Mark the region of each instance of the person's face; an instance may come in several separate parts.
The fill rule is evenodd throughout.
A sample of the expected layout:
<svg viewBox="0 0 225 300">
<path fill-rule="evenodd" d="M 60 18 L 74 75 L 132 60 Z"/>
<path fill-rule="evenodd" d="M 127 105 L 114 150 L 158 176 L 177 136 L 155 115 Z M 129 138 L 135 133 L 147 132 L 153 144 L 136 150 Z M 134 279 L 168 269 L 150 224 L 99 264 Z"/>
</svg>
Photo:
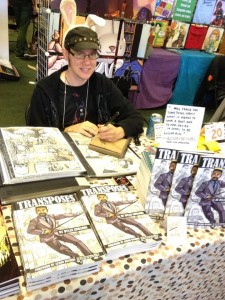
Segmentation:
<svg viewBox="0 0 225 300">
<path fill-rule="evenodd" d="M 154 30 L 156 34 L 157 33 L 160 31 L 161 26 L 158 24 L 157 23 Z"/>
<path fill-rule="evenodd" d="M 193 167 L 191 171 L 191 175 L 194 176 L 196 175 L 198 168 L 199 167 Z"/>
<path fill-rule="evenodd" d="M 102 202 L 107 202 L 107 196 L 104 194 L 100 194 L 98 195 L 97 196 L 99 201 Z"/>
<path fill-rule="evenodd" d="M 48 211 L 46 207 L 37 207 L 36 209 L 36 213 L 40 216 L 42 217 L 46 216 Z"/>
<path fill-rule="evenodd" d="M 174 162 L 170 164 L 169 170 L 173 173 L 174 172 L 176 167 L 176 163 Z"/>
<path fill-rule="evenodd" d="M 222 173 L 219 171 L 214 170 L 212 173 L 212 177 L 211 175 L 212 180 L 217 180 L 221 177 Z"/>
<path fill-rule="evenodd" d="M 90 59 L 87 55 L 96 54 L 97 51 L 92 49 L 85 50 L 77 52 L 71 49 L 71 52 L 66 51 L 67 54 L 66 59 L 68 60 L 69 70 L 71 74 L 73 79 L 76 80 L 78 84 L 82 84 L 86 81 L 88 80 L 95 70 L 96 66 L 96 59 Z M 87 56 L 86 57 L 82 59 L 78 58 L 71 54 L 72 53 L 82 53 L 86 55 Z"/>
</svg>

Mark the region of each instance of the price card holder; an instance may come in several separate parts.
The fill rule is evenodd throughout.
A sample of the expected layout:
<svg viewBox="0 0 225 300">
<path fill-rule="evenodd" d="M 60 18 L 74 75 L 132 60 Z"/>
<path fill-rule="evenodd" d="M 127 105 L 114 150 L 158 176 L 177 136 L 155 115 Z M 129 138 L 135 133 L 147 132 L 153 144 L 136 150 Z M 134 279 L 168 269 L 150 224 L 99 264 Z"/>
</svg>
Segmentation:
<svg viewBox="0 0 225 300">
<path fill-rule="evenodd" d="M 214 141 L 223 140 L 225 139 L 224 132 L 224 127 L 225 123 L 221 122 L 216 122 L 214 123 L 210 123 L 212 124 L 205 125 L 205 140 L 208 141 Z"/>
</svg>

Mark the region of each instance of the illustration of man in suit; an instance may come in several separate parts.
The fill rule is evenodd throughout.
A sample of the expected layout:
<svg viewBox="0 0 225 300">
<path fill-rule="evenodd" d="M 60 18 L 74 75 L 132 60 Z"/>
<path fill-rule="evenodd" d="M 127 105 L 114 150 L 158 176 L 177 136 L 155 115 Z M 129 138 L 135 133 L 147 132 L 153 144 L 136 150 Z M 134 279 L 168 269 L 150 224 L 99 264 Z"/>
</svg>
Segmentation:
<svg viewBox="0 0 225 300">
<path fill-rule="evenodd" d="M 76 263 L 80 264 L 84 263 L 79 259 L 79 254 L 73 251 L 68 247 L 60 242 L 60 241 L 72 244 L 76 246 L 85 256 L 91 255 L 93 254 L 85 244 L 74 236 L 70 234 L 66 233 L 62 233 L 62 234 L 58 232 L 57 220 L 68 218 L 75 218 L 79 216 L 82 212 L 77 213 L 57 214 L 59 215 L 52 214 L 48 214 L 48 210 L 46 206 L 39 206 L 35 208 L 38 217 L 31 219 L 27 229 L 27 233 L 35 235 L 39 235 L 41 243 L 44 243 L 56 251 L 60 253 L 75 259 Z"/>
<path fill-rule="evenodd" d="M 161 199 L 164 206 L 164 207 L 166 206 L 166 202 L 170 191 L 173 175 L 176 167 L 177 162 L 174 160 L 172 160 L 169 167 L 169 171 L 166 173 L 161 174 L 156 180 L 154 184 L 154 187 L 160 191 L 159 198 Z"/>
<path fill-rule="evenodd" d="M 223 172 L 223 169 L 219 168 L 214 168 L 214 169 L 211 174 L 211 179 L 207 181 L 202 183 L 196 191 L 195 194 L 201 199 L 199 203 L 199 204 L 202 208 L 204 214 L 211 224 L 211 228 L 215 228 L 215 225 L 216 221 L 213 213 L 212 208 L 218 212 L 219 216 L 219 223 L 224 223 L 223 228 L 225 225 L 225 211 L 223 206 L 221 202 L 215 199 L 219 196 L 219 191 L 221 188 L 225 188 L 225 181 L 219 180 Z"/>
<path fill-rule="evenodd" d="M 97 197 L 100 202 L 99 203 L 95 205 L 94 212 L 95 216 L 102 217 L 100 218 L 105 218 L 106 222 L 114 226 L 118 229 L 126 233 L 134 236 L 138 238 L 142 238 L 142 235 L 134 230 L 130 227 L 126 225 L 126 224 L 135 226 L 147 236 L 151 236 L 153 240 L 160 240 L 158 237 L 153 234 L 144 226 L 142 224 L 131 218 L 122 218 L 119 216 L 119 212 L 120 212 L 117 208 L 118 206 L 128 204 L 128 205 L 136 202 L 136 200 L 128 201 L 118 201 L 112 202 L 108 201 L 108 198 L 106 194 L 97 194 Z"/>
<path fill-rule="evenodd" d="M 181 195 L 180 200 L 179 200 L 182 204 L 184 209 L 185 209 L 187 202 L 188 198 L 189 198 L 192 187 L 193 181 L 198 169 L 198 165 L 193 165 L 192 169 L 191 170 L 191 175 L 187 177 L 182 178 L 176 186 L 175 189 L 175 191 Z"/>
</svg>

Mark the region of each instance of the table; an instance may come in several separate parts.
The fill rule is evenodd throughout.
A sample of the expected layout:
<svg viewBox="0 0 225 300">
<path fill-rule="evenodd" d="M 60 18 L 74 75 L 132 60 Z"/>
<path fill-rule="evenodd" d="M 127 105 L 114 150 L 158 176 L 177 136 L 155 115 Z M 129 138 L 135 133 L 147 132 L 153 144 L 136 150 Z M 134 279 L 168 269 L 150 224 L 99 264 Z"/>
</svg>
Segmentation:
<svg viewBox="0 0 225 300">
<path fill-rule="evenodd" d="M 172 95 L 172 91 L 176 80 L 179 68 L 180 62 L 180 55 L 174 52 L 159 48 L 153 48 L 152 52 L 148 59 L 144 62 L 141 75 L 138 91 L 134 92 L 130 92 L 129 96 L 129 100 L 133 103 L 136 109 L 144 109 L 158 107 L 162 106 L 168 102 Z"/>
<path fill-rule="evenodd" d="M 225 229 L 216 230 L 194 229 L 188 229 L 188 234 L 187 245 L 180 247 L 171 246 L 164 243 L 157 249 L 146 252 L 119 258 L 119 260 L 103 262 L 100 271 L 91 275 L 72 280 L 68 280 L 41 289 L 30 292 L 26 292 L 23 281 L 23 277 L 21 277 L 21 295 L 4 298 L 7 300 L 51 300 L 62 300 L 66 299 L 83 300 L 115 300 L 119 299 L 152 300 L 224 300 L 225 294 Z M 4 206 L 3 210 L 8 230 L 9 236 L 13 245 L 13 249 L 20 264 L 20 258 L 15 238 L 15 234 L 11 217 L 11 211 L 9 206 Z"/>
<path fill-rule="evenodd" d="M 180 63 L 178 75 L 175 87 L 173 91 L 173 95 L 169 101 L 170 104 L 193 105 L 195 95 L 213 58 L 215 57 L 215 54 L 210 54 L 202 51 L 192 50 L 178 50 L 181 58 Z"/>
</svg>

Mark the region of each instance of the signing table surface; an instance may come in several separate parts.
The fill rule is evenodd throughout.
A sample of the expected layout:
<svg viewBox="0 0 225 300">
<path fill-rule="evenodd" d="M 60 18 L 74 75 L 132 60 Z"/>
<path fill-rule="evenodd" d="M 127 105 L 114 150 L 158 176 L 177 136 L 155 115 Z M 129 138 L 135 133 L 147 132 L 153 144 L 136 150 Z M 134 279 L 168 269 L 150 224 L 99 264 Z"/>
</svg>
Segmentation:
<svg viewBox="0 0 225 300">
<path fill-rule="evenodd" d="M 21 294 L 4 299 L 17 300 L 30 299 L 35 300 L 48 299 L 55 300 L 72 299 L 81 300 L 114 300 L 118 299 L 153 300 L 210 300 L 208 299 L 225 300 L 225 229 L 190 229 L 189 227 L 188 232 L 187 242 L 184 246 L 178 247 L 170 246 L 165 242 L 157 249 L 138 254 L 121 257 L 117 260 L 102 263 L 100 271 L 94 274 L 62 282 L 37 290 L 30 292 L 26 291 L 23 277 L 21 277 Z M 9 235 L 17 258 L 20 265 L 20 259 L 11 217 L 11 210 L 10 206 L 4 206 L 3 211 L 7 226 Z"/>
</svg>

